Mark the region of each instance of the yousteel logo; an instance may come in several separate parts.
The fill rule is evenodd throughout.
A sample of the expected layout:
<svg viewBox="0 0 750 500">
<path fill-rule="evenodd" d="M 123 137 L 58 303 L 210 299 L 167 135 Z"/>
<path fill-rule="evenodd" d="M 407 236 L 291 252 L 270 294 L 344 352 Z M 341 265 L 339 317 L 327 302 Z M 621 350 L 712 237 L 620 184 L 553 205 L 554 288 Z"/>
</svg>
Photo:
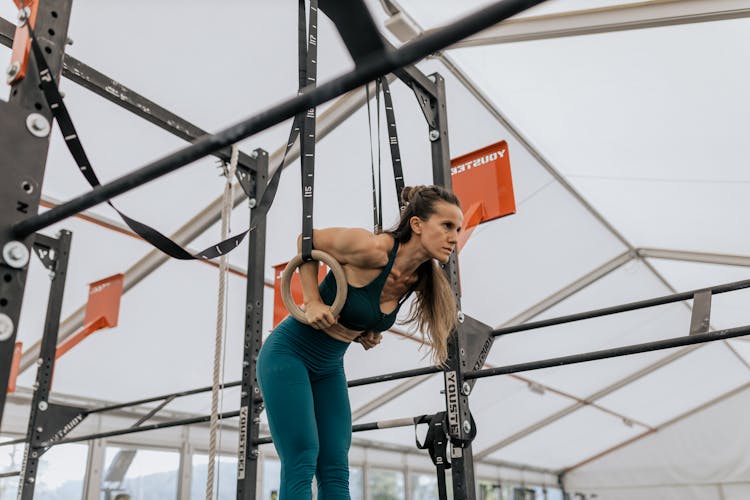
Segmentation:
<svg viewBox="0 0 750 500">
<path fill-rule="evenodd" d="M 84 418 L 83 414 L 78 414 L 70 421 L 49 440 L 49 442 L 54 442 L 58 441 L 64 437 L 78 425 Z"/>
<path fill-rule="evenodd" d="M 459 434 L 460 427 L 459 425 L 458 396 L 458 391 L 455 371 L 451 371 L 445 373 L 446 387 L 446 398 L 448 414 L 448 422 L 450 433 L 454 435 Z"/>
<path fill-rule="evenodd" d="M 463 163 L 451 168 L 451 175 L 454 175 L 491 163 L 503 158 L 508 150 L 506 149 L 501 149 L 479 158 L 474 159 Z"/>
<path fill-rule="evenodd" d="M 90 295 L 93 295 L 100 292 L 105 289 L 111 286 L 111 282 L 108 282 L 101 284 L 94 287 L 90 289 Z"/>
<path fill-rule="evenodd" d="M 240 422 L 240 430 L 238 456 L 238 480 L 242 480 L 245 479 L 246 462 L 246 442 L 248 419 L 248 406 L 241 407 L 239 416 Z"/>
</svg>

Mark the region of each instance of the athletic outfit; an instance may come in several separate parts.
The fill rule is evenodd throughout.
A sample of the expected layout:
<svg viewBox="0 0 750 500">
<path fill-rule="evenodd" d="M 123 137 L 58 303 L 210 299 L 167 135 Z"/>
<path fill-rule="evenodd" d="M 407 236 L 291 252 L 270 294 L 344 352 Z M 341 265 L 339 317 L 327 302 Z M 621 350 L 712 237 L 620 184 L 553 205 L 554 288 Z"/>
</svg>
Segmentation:
<svg viewBox="0 0 750 500">
<path fill-rule="evenodd" d="M 280 500 L 311 499 L 311 483 L 314 473 L 318 481 L 318 500 L 349 499 L 349 478 L 348 453 L 351 442 L 352 421 L 342 357 L 350 345 L 289 316 L 276 327 L 262 347 L 257 363 L 257 377 L 262 392 L 274 444 L 281 460 L 281 481 Z M 393 312 L 384 315 L 380 308 L 381 293 L 394 262 L 398 246 L 395 240 L 386 266 L 376 278 L 364 287 L 355 287 L 348 285 L 347 298 L 338 320 L 344 327 L 355 330 L 380 332 L 390 328 L 395 321 L 399 309 L 408 295 L 401 299 Z M 332 305 L 336 292 L 336 282 L 330 271 L 318 288 L 324 304 Z"/>
</svg>

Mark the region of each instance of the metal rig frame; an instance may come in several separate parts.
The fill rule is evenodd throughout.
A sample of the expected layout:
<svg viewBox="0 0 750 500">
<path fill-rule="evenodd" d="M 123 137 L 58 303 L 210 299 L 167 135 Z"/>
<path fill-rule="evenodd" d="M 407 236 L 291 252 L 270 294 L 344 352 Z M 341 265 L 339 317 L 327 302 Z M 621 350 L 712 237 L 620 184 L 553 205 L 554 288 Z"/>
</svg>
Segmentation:
<svg viewBox="0 0 750 500">
<path fill-rule="evenodd" d="M 47 55 L 47 61 L 58 81 L 61 74 L 154 124 L 193 144 L 38 216 L 52 117 L 39 87 L 33 59 L 26 78 L 14 86 L 8 103 L 0 102 L 0 169 L 4 178 L 0 186 L 0 275 L 0 387 L 7 387 L 30 255 L 33 250 L 53 275 L 27 436 L 4 444 L 27 442 L 18 498 L 32 498 L 38 460 L 51 446 L 209 421 L 210 415 L 149 425 L 145 423 L 174 399 L 212 390 L 206 387 L 92 409 L 48 403 L 71 235 L 64 230 L 54 239 L 36 231 L 210 154 L 228 162 L 232 143 L 392 71 L 413 90 L 427 122 L 432 149 L 433 183 L 450 188 L 451 184 L 445 89 L 442 77 L 436 73 L 429 78 L 409 64 L 544 0 L 504 0 L 395 50 L 382 40 L 362 0 L 320 0 L 320 8 L 332 19 L 355 61 L 355 70 L 212 136 L 202 130 L 64 53 L 72 0 L 41 0 L 35 29 Z M 474 432 L 468 397 L 477 378 L 551 367 L 737 337 L 750 334 L 750 326 L 708 333 L 711 295 L 750 287 L 750 280 L 496 330 L 459 312 L 457 332 L 450 339 L 447 366 L 415 369 L 349 381 L 351 387 L 442 372 L 445 380 L 446 415 L 454 498 L 473 500 L 476 494 L 471 443 Z M 496 336 L 690 299 L 696 302 L 688 336 L 527 363 L 482 370 Z M 249 237 L 245 335 L 242 380 L 225 384 L 222 388 L 241 386 L 240 410 L 222 413 L 221 418 L 240 418 L 237 498 L 256 499 L 258 447 L 272 440 L 258 435 L 263 404 L 255 376 L 255 365 L 262 338 L 266 221 L 256 216 L 257 228 Z M 89 415 L 150 402 L 161 402 L 129 428 L 73 438 L 65 436 Z M 251 195 L 250 206 L 263 195 L 269 175 L 269 156 L 259 148 L 250 154 L 240 153 L 238 179 Z M 395 420 L 354 425 L 353 432 L 430 422 L 429 414 Z M 454 254 L 444 268 L 460 306 L 457 262 Z M 0 18 L 0 43 L 10 46 L 16 27 Z M 6 390 L 0 391 L 0 423 L 6 399 Z M 115 86 L 123 100 L 104 89 Z"/>
<path fill-rule="evenodd" d="M 47 255 L 55 255 L 44 264 L 55 271 L 51 289 L 47 320 L 43 336 L 28 432 L 24 440 L 27 444 L 19 489 L 19 498 L 33 498 L 38 459 L 52 446 L 72 441 L 64 437 L 90 414 L 145 402 L 137 401 L 106 408 L 90 409 L 50 404 L 48 400 L 53 369 L 68 253 L 71 235 L 64 230 L 58 240 L 37 234 L 28 224 L 40 223 L 40 229 L 53 223 L 37 219 L 53 117 L 40 90 L 34 62 L 30 59 L 27 76 L 13 87 L 9 103 L 0 103 L 0 125 L 3 131 L 0 158 L 4 180 L 0 189 L 3 201 L 0 207 L 0 246 L 3 250 L 1 265 L 4 278 L 0 285 L 0 386 L 7 387 L 25 285 L 30 249 L 46 248 Z M 263 408 L 255 378 L 255 362 L 262 338 L 263 282 L 265 262 L 265 220 L 255 221 L 257 228 L 250 237 L 245 338 L 241 387 L 240 412 L 229 412 L 222 417 L 240 416 L 240 433 L 237 492 L 239 498 L 255 498 L 260 414 Z M 199 143 L 204 131 L 83 64 L 64 54 L 72 0 L 41 0 L 35 28 L 57 82 L 63 73 L 98 94 L 182 138 Z M 429 137 L 432 142 L 434 182 L 450 187 L 448 137 L 444 85 L 439 74 L 432 81 L 413 67 L 390 63 L 393 72 L 413 89 L 429 126 Z M 365 67 L 374 54 L 384 54 L 390 49 L 381 38 L 363 3 L 324 1 L 320 4 L 335 23 L 359 67 Z M 246 189 L 256 199 L 261 198 L 268 176 L 268 154 L 257 149 L 252 155 L 241 154 L 239 163 Z M 160 404 L 128 429 L 105 434 L 112 435 L 205 421 L 201 418 L 158 424 L 143 424 L 176 397 L 202 392 L 204 388 L 147 400 L 161 400 Z M 473 498 L 473 471 L 469 447 L 458 461 L 467 463 L 466 470 L 454 467 L 456 489 L 469 490 L 455 498 Z M 0 24 L 0 42 L 10 45 L 16 27 L 3 20 Z M 455 366 L 451 373 L 460 372 L 459 354 L 462 350 L 455 340 L 450 353 Z M 458 296 L 456 264 L 454 259 L 446 268 Z M 228 144 L 209 152 L 226 161 L 229 156 Z M 114 83 L 125 99 L 112 99 L 112 93 L 103 90 Z M 130 189 L 149 179 L 137 174 L 130 176 Z M 7 392 L 0 390 L 0 422 Z M 454 418 L 468 417 L 468 407 L 464 407 Z M 448 399 L 454 396 L 454 385 L 446 385 Z M 385 71 L 372 71 L 362 84 Z M 457 427 L 456 440 L 464 439 L 461 430 Z"/>
</svg>

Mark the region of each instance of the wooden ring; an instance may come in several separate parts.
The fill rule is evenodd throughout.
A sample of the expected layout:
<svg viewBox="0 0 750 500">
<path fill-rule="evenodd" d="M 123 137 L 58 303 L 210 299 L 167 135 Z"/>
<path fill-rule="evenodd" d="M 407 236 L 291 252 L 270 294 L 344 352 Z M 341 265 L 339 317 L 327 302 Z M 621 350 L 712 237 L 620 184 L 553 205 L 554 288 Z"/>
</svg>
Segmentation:
<svg viewBox="0 0 750 500">
<path fill-rule="evenodd" d="M 348 285 L 345 272 L 342 266 L 329 254 L 319 250 L 312 250 L 311 256 L 313 260 L 321 262 L 327 265 L 332 271 L 335 278 L 337 289 L 337 294 L 333 302 L 330 307 L 332 313 L 336 318 L 343 308 L 347 295 Z M 287 265 L 282 274 L 281 280 L 281 295 L 284 304 L 293 317 L 304 324 L 308 324 L 305 314 L 294 301 L 291 294 L 291 280 L 294 273 L 304 262 L 301 255 L 296 255 Z"/>
</svg>

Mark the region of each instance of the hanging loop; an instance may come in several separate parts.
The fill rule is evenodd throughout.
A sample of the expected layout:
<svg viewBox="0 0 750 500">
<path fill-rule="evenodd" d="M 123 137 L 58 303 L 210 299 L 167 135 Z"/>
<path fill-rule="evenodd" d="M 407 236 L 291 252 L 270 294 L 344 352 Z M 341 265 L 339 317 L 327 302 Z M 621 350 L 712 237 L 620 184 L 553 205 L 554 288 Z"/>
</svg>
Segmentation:
<svg viewBox="0 0 750 500">
<path fill-rule="evenodd" d="M 330 254 L 319 250 L 312 250 L 311 255 L 313 260 L 326 264 L 331 270 L 334 276 L 336 282 L 337 292 L 333 302 L 330 307 L 332 314 L 336 317 L 340 314 L 346 300 L 348 286 L 344 269 Z M 291 292 L 291 280 L 294 273 L 304 262 L 302 255 L 298 254 L 288 263 L 282 274 L 281 283 L 281 294 L 284 304 L 294 318 L 305 324 L 309 324 L 304 312 L 293 300 Z"/>
</svg>

